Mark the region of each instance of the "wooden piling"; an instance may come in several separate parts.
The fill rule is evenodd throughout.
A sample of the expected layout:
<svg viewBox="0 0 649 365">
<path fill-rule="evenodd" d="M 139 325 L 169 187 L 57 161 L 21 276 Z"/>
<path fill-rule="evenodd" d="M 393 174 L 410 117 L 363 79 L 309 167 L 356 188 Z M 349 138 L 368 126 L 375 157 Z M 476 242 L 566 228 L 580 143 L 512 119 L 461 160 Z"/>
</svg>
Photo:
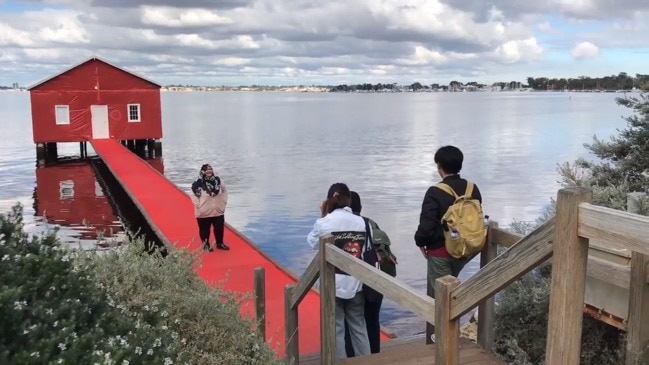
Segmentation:
<svg viewBox="0 0 649 365">
<path fill-rule="evenodd" d="M 550 300 L 545 364 L 579 365 L 580 361 L 584 299 L 587 263 L 588 257 L 588 239 L 578 235 L 579 221 L 579 204 L 592 202 L 592 190 L 582 187 L 572 187 L 559 190 L 556 206 L 555 235 L 553 246 L 553 258 Z"/>
<path fill-rule="evenodd" d="M 265 301 L 265 269 L 262 267 L 257 267 L 254 271 L 254 282 L 255 304 L 255 308 L 256 318 L 259 327 L 258 330 L 259 335 L 265 340 L 266 338 L 266 318 Z"/>
</svg>

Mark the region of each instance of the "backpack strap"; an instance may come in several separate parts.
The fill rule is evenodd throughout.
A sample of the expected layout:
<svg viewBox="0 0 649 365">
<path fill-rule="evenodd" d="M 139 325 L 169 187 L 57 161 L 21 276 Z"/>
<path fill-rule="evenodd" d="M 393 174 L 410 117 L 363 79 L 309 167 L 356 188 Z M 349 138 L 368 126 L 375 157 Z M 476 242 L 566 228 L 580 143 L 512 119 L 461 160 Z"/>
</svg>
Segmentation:
<svg viewBox="0 0 649 365">
<path fill-rule="evenodd" d="M 435 186 L 437 187 L 443 191 L 451 195 L 456 199 L 458 198 L 458 196 L 454 190 L 448 185 L 444 183 L 439 183 Z"/>
<path fill-rule="evenodd" d="M 369 223 L 369 219 L 365 217 L 362 217 L 365 223 L 366 235 L 366 243 L 365 243 L 363 251 L 366 251 L 372 248 L 373 244 L 372 235 L 372 231 Z"/>
<path fill-rule="evenodd" d="M 473 189 L 474 189 L 474 185 L 472 182 L 468 181 L 467 180 L 467 185 L 465 195 L 466 196 L 470 198 L 472 197 Z"/>
</svg>

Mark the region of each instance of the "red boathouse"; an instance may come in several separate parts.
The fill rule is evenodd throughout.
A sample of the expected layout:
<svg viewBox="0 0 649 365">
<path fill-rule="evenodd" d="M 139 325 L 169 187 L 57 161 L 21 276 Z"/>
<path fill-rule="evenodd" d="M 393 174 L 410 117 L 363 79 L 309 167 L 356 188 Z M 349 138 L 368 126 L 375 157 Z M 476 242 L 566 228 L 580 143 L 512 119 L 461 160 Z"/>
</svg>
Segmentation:
<svg viewBox="0 0 649 365">
<path fill-rule="evenodd" d="M 160 85 L 139 75 L 121 68 L 97 57 L 93 57 L 58 74 L 37 83 L 29 88 L 31 103 L 33 139 L 37 145 L 37 154 L 45 153 L 56 156 L 56 142 L 80 142 L 82 158 L 85 153 L 86 142 L 92 139 L 116 139 L 130 145 L 147 145 L 152 151 L 154 143 L 158 147 L 162 133 Z"/>
</svg>

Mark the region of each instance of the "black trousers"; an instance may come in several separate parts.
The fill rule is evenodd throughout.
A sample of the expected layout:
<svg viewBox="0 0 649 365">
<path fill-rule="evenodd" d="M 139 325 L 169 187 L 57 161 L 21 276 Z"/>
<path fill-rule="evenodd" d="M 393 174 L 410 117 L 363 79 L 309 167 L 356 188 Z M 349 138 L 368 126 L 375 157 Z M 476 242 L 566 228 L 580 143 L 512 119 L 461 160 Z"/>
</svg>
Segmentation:
<svg viewBox="0 0 649 365">
<path fill-rule="evenodd" d="M 371 302 L 366 300 L 365 302 L 364 313 L 370 346 L 371 352 L 373 354 L 380 352 L 380 327 L 379 316 L 383 298 L 382 296 L 378 301 Z M 345 344 L 346 352 L 348 357 L 354 357 L 354 352 L 349 331 L 346 324 L 345 326 Z"/>
<path fill-rule="evenodd" d="M 213 227 L 213 231 L 216 243 L 217 244 L 223 244 L 224 228 L 224 215 L 219 216 L 204 218 L 197 218 L 198 225 L 200 238 L 203 244 L 208 244 L 210 235 L 210 228 Z"/>
</svg>

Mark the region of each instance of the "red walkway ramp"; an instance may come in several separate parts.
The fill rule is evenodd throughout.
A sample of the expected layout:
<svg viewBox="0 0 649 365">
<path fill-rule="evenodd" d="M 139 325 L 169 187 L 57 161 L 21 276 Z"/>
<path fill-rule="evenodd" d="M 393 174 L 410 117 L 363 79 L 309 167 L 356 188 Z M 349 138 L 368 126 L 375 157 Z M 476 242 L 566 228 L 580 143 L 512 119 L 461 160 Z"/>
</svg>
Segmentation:
<svg viewBox="0 0 649 365">
<path fill-rule="evenodd" d="M 91 141 L 95 150 L 143 214 L 147 217 L 152 228 L 162 234 L 174 245 L 202 251 L 195 218 L 193 204 L 189 196 L 143 160 L 125 148 L 117 140 L 106 139 Z M 284 357 L 284 286 L 297 281 L 288 271 L 276 264 L 237 231 L 226 225 L 224 241 L 231 247 L 230 251 L 215 250 L 211 253 L 203 253 L 203 265 L 198 270 L 198 274 L 207 282 L 214 285 L 228 278 L 224 285 L 225 289 L 237 292 L 253 293 L 254 271 L 255 267 L 264 267 L 266 279 L 266 333 L 268 343 L 276 350 L 280 358 Z M 300 354 L 320 353 L 319 295 L 313 289 L 307 295 L 299 308 L 299 338 Z M 242 313 L 254 313 L 254 306 L 252 302 L 242 304 Z"/>
</svg>

